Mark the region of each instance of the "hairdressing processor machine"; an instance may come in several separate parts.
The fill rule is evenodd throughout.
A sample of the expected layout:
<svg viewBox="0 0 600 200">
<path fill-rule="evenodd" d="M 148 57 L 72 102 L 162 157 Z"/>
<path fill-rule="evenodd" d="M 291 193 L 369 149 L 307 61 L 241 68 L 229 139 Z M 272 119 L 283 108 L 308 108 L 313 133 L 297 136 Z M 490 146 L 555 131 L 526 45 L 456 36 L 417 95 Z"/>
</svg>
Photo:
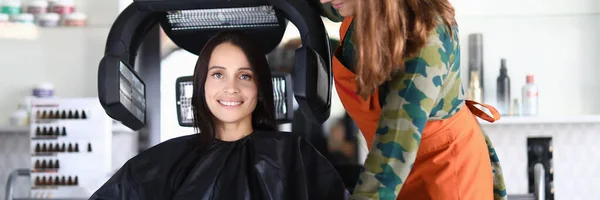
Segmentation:
<svg viewBox="0 0 600 200">
<path fill-rule="evenodd" d="M 100 102 L 108 115 L 133 130 L 141 130 L 147 124 L 146 87 L 143 77 L 136 73 L 135 67 L 138 50 L 147 33 L 156 25 L 160 25 L 171 40 L 181 48 L 191 53 L 198 55 L 205 43 L 217 32 L 223 30 L 244 30 L 257 38 L 263 46 L 266 54 L 278 46 L 281 41 L 288 22 L 292 22 L 298 28 L 302 42 L 302 47 L 296 50 L 294 75 L 273 73 L 274 93 L 278 122 L 291 122 L 293 110 L 292 105 L 295 98 L 303 114 L 315 123 L 321 124 L 326 121 L 330 114 L 332 87 L 331 57 L 327 34 L 321 18 L 322 11 L 318 1 L 314 0 L 133 0 L 132 4 L 122 11 L 112 26 L 107 39 L 105 54 L 100 63 L 98 73 L 98 92 Z M 191 109 L 191 86 L 192 80 L 190 76 L 177 79 L 177 103 L 178 121 L 181 126 L 192 126 Z M 12 173 L 7 184 L 6 200 L 12 200 L 13 183 L 17 176 L 29 176 L 29 170 L 18 170 Z"/>
<path fill-rule="evenodd" d="M 134 71 L 137 51 L 147 32 L 158 23 L 162 27 L 168 37 L 181 48 L 191 53 L 198 55 L 205 43 L 217 32 L 223 30 L 243 30 L 259 39 L 266 54 L 278 46 L 287 26 L 288 20 L 295 24 L 301 36 L 303 46 L 296 50 L 296 63 L 294 76 L 274 74 L 273 78 L 277 108 L 277 117 L 280 122 L 291 120 L 292 112 L 293 94 L 303 114 L 309 119 L 313 119 L 315 123 L 323 123 L 330 115 L 332 80 L 330 54 L 327 34 L 318 9 L 305 0 L 140 0 L 135 1 L 121 13 L 113 25 L 109 33 L 105 54 L 99 66 L 98 87 L 100 101 L 109 116 L 134 130 L 139 130 L 146 125 L 146 91 L 143 78 Z M 182 126 L 191 126 L 190 93 L 191 77 L 182 77 L 177 81 L 178 111 L 178 120 Z"/>
</svg>

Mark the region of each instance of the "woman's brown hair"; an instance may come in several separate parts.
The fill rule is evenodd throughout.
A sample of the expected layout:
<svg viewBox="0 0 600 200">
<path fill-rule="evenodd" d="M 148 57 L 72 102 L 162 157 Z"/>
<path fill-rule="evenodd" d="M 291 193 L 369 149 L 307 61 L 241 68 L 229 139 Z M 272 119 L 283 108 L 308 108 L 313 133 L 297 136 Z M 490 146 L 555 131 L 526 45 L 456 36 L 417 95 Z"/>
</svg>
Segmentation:
<svg viewBox="0 0 600 200">
<path fill-rule="evenodd" d="M 358 94 L 364 98 L 371 96 L 380 85 L 389 80 L 394 72 L 404 70 L 404 62 L 409 58 L 416 56 L 426 43 L 430 33 L 438 24 L 440 18 L 444 23 L 452 35 L 452 26 L 456 24 L 454 8 L 448 0 L 357 0 L 356 12 L 354 20 L 355 25 L 354 32 L 358 41 L 353 41 L 356 54 L 356 69 L 358 89 Z"/>
<path fill-rule="evenodd" d="M 191 103 L 194 117 L 193 120 L 195 129 L 200 131 L 200 149 L 205 150 L 209 148 L 216 139 L 216 119 L 208 107 L 205 97 L 205 84 L 208 76 L 209 62 L 215 48 L 219 45 L 225 43 L 229 43 L 240 48 L 244 53 L 251 66 L 255 79 L 256 86 L 258 90 L 258 101 L 256 107 L 252 113 L 252 126 L 254 130 L 267 131 L 273 131 L 277 129 L 277 122 L 275 118 L 275 108 L 271 75 L 271 71 L 264 52 L 254 38 L 246 33 L 241 31 L 224 31 L 218 33 L 206 43 L 199 55 L 194 72 L 193 79 L 193 93 Z"/>
</svg>

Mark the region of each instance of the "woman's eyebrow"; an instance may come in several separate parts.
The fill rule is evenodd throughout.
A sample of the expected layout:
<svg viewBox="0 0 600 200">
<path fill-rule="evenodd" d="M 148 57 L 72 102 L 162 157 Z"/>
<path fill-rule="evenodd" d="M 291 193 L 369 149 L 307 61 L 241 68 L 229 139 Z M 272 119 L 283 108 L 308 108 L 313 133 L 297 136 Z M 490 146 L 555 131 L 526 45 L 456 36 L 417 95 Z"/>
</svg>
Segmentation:
<svg viewBox="0 0 600 200">
<path fill-rule="evenodd" d="M 212 66 L 208 69 L 210 70 L 215 69 L 221 69 L 225 70 L 225 67 L 219 66 Z"/>
</svg>

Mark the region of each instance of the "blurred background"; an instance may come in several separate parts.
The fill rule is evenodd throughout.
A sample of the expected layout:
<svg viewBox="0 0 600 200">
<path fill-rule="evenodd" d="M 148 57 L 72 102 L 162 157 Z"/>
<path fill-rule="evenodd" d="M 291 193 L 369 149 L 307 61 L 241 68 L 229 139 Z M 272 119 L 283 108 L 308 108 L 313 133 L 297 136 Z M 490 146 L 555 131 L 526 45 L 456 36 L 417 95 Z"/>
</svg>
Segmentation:
<svg viewBox="0 0 600 200">
<path fill-rule="evenodd" d="M 107 117 L 98 101 L 98 65 L 104 53 L 108 33 L 115 18 L 132 0 L 0 0 L 0 174 L 0 200 L 5 199 L 8 190 L 14 198 L 79 198 L 88 196 L 129 159 L 141 151 L 168 139 L 194 133 L 193 128 L 179 126 L 177 119 L 176 96 L 176 81 L 179 77 L 192 75 L 197 56 L 179 48 L 159 28 L 145 39 L 143 49 L 160 49 L 150 56 L 158 63 L 150 64 L 155 68 L 142 69 L 140 74 L 147 80 L 156 80 L 146 86 L 155 90 L 148 96 L 148 103 L 155 106 L 149 125 L 140 131 L 133 131 Z M 504 116 L 496 123 L 481 122 L 483 128 L 491 137 L 503 167 L 507 190 L 512 199 L 531 198 L 535 185 L 535 164 L 542 164 L 545 199 L 599 199 L 600 177 L 600 112 L 600 67 L 600 0 L 452 0 L 460 30 L 462 75 L 469 98 L 496 106 Z M 365 142 L 347 113 L 334 92 L 330 118 L 323 124 L 313 124 L 307 121 L 294 103 L 294 122 L 279 125 L 281 130 L 304 134 L 339 170 L 343 177 L 351 177 L 363 163 L 366 155 Z M 293 73 L 294 50 L 301 46 L 298 29 L 289 23 L 280 46 L 267 55 L 273 72 Z M 339 45 L 339 24 L 323 18 L 332 49 Z M 55 123 L 43 123 L 43 120 L 63 120 Z M 15 178 L 9 182 L 11 173 Z"/>
</svg>

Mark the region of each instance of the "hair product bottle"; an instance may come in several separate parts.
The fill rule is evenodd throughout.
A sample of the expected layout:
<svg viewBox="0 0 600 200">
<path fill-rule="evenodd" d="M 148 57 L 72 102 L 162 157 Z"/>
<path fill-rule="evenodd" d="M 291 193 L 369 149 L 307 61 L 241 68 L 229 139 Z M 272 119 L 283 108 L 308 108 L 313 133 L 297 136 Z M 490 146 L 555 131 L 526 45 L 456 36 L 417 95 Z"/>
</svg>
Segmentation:
<svg viewBox="0 0 600 200">
<path fill-rule="evenodd" d="M 501 61 L 500 70 L 500 74 L 497 79 L 497 86 L 496 90 L 497 94 L 497 106 L 499 111 L 501 115 L 508 115 L 510 112 L 511 94 L 510 79 L 507 73 L 506 61 L 507 60 L 503 58 Z"/>
<path fill-rule="evenodd" d="M 520 116 L 520 107 L 519 100 L 516 98 L 515 97 L 511 105 L 510 106 L 510 111 L 509 115 L 512 116 Z"/>
<path fill-rule="evenodd" d="M 522 115 L 525 116 L 537 116 L 539 111 L 539 106 L 538 89 L 537 85 L 534 84 L 534 76 L 530 74 L 531 75 L 527 75 L 526 79 L 526 83 L 522 88 Z"/>
<path fill-rule="evenodd" d="M 478 102 L 482 102 L 482 93 L 481 86 L 479 80 L 480 80 L 479 77 L 478 73 L 476 71 L 472 71 L 470 72 L 471 78 L 469 84 L 469 86 L 467 92 L 467 97 L 470 101 L 471 100 Z"/>
<path fill-rule="evenodd" d="M 478 79 L 478 85 L 480 89 L 481 97 L 479 102 L 483 103 L 483 99 L 485 95 L 484 78 L 483 50 L 483 34 L 479 33 L 472 33 L 474 34 L 469 34 L 468 39 L 468 62 L 469 78 L 469 82 L 476 78 Z M 472 72 L 475 72 L 477 76 L 474 77 Z"/>
</svg>

